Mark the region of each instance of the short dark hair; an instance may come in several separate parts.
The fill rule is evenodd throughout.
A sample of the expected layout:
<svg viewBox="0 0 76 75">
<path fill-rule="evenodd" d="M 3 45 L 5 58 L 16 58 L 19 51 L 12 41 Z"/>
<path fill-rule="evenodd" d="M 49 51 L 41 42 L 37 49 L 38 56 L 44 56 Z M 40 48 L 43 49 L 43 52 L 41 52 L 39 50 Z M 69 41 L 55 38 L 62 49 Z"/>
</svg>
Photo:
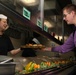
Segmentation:
<svg viewBox="0 0 76 75">
<path fill-rule="evenodd" d="M 63 11 L 66 10 L 69 12 L 73 11 L 76 12 L 76 5 L 72 4 L 69 4 L 63 8 Z"/>
</svg>

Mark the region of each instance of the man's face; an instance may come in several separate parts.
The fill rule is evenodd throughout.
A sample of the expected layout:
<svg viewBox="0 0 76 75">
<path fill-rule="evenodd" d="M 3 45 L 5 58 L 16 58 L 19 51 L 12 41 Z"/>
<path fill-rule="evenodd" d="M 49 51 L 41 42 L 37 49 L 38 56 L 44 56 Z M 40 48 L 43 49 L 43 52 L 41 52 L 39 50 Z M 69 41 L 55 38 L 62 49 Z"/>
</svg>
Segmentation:
<svg viewBox="0 0 76 75">
<path fill-rule="evenodd" d="M 68 24 L 73 24 L 74 16 L 74 15 L 73 11 L 69 12 L 66 10 L 64 10 L 63 13 L 63 21 L 64 19 L 67 23 Z"/>
<path fill-rule="evenodd" d="M 0 24 L 0 30 L 5 31 L 8 25 L 7 24 L 7 19 L 1 19 Z"/>
</svg>

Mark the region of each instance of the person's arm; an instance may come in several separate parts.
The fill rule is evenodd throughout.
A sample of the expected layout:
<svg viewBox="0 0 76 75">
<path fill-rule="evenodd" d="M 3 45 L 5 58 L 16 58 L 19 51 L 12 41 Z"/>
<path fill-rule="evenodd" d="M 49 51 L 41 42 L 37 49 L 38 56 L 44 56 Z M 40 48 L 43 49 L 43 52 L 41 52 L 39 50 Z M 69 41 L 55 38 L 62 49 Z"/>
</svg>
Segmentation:
<svg viewBox="0 0 76 75">
<path fill-rule="evenodd" d="M 48 47 L 42 50 L 48 51 L 59 52 L 63 53 L 67 52 L 71 50 L 75 47 L 74 41 L 73 32 L 69 37 L 67 41 L 62 45 L 54 47 Z"/>
<path fill-rule="evenodd" d="M 46 47 L 44 48 L 40 49 L 43 51 L 52 51 L 52 47 Z"/>
<path fill-rule="evenodd" d="M 75 47 L 74 40 L 73 33 L 72 33 L 64 44 L 60 46 L 54 47 L 53 46 L 52 51 L 55 51 L 63 53 L 70 51 Z"/>
<path fill-rule="evenodd" d="M 17 49 L 11 50 L 10 53 L 14 55 L 20 52 L 21 50 L 21 48 L 19 48 Z"/>
<path fill-rule="evenodd" d="M 8 47 L 8 52 L 9 52 L 14 55 L 18 53 L 23 49 L 20 48 L 14 49 L 14 47 L 9 37 L 7 37 Z"/>
</svg>

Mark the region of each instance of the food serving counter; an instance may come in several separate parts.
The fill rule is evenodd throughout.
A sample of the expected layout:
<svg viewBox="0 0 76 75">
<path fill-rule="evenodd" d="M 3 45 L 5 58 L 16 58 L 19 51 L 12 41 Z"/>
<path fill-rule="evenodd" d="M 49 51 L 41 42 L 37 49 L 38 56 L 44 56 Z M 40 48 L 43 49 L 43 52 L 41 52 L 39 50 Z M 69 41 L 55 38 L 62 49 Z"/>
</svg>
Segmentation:
<svg viewBox="0 0 76 75">
<path fill-rule="evenodd" d="M 12 57 L 4 56 L 0 56 L 0 75 L 61 75 L 65 74 L 66 75 L 70 72 L 72 71 L 74 64 L 74 62 L 70 60 L 61 58 L 53 57 L 49 58 L 51 57 L 44 56 L 30 57 L 24 58 L 26 57 Z"/>
<path fill-rule="evenodd" d="M 17 62 L 16 67 L 16 75 L 60 75 L 61 73 L 61 75 L 65 73 L 66 72 L 68 72 L 66 74 L 70 72 L 73 68 L 74 64 L 72 61 L 66 59 L 53 57 L 54 58 L 50 58 L 46 56 L 42 56 L 44 57 L 32 57 L 24 58 L 22 57 L 14 58 L 14 61 Z M 70 70 L 68 70 L 69 68 Z M 68 71 L 66 71 L 67 69 Z"/>
</svg>

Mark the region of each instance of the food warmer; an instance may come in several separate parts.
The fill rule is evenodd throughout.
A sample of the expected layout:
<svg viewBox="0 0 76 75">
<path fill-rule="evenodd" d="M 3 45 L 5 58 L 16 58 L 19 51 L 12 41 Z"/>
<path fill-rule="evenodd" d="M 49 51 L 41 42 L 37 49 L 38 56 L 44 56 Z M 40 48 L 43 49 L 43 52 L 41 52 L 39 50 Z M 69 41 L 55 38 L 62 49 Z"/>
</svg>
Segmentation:
<svg viewBox="0 0 76 75">
<path fill-rule="evenodd" d="M 14 60 L 16 63 L 16 75 L 54 75 L 64 70 L 73 66 L 74 65 L 73 61 L 69 60 L 70 59 L 65 59 L 58 57 L 59 58 L 55 57 L 50 57 L 52 58 L 45 56 L 38 56 L 36 57 L 28 57 L 26 58 L 22 57 L 18 57 L 14 58 Z"/>
</svg>

